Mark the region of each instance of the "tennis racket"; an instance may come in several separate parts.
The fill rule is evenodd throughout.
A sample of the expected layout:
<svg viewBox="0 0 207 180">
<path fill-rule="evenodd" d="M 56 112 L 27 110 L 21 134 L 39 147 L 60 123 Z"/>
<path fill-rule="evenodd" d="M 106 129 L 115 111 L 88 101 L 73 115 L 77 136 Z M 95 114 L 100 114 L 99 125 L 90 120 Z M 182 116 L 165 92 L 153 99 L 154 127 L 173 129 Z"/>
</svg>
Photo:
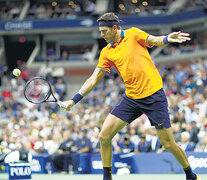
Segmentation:
<svg viewBox="0 0 207 180">
<path fill-rule="evenodd" d="M 24 95 L 27 100 L 32 103 L 37 104 L 38 104 L 46 102 L 55 102 L 61 107 L 66 108 L 66 105 L 62 102 L 56 99 L 56 98 L 53 93 L 51 85 L 47 80 L 41 77 L 35 77 L 33 78 L 27 82 L 24 88 Z"/>
</svg>

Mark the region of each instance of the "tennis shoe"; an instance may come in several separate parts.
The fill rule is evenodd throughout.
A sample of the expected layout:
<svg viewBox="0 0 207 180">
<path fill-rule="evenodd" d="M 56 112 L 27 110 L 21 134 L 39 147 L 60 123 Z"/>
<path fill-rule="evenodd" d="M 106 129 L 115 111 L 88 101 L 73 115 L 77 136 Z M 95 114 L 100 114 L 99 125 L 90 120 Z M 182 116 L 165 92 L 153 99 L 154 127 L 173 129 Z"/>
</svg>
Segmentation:
<svg viewBox="0 0 207 180">
<path fill-rule="evenodd" d="M 199 176 L 197 175 L 195 176 L 197 177 L 196 180 L 201 180 Z M 191 179 L 186 179 L 189 180 L 193 180 Z"/>
<path fill-rule="evenodd" d="M 201 180 L 199 176 L 197 175 L 196 174 L 197 178 L 196 180 Z"/>
</svg>

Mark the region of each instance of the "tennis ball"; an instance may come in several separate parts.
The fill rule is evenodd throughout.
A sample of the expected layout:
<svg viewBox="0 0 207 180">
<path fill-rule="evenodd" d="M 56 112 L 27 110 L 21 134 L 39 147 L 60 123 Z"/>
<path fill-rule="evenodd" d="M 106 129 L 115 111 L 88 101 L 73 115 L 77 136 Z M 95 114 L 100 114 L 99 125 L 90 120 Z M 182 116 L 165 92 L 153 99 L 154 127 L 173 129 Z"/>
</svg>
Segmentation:
<svg viewBox="0 0 207 180">
<path fill-rule="evenodd" d="M 14 76 L 18 76 L 22 73 L 21 72 L 20 70 L 16 68 L 16 69 L 13 70 L 13 74 Z"/>
</svg>

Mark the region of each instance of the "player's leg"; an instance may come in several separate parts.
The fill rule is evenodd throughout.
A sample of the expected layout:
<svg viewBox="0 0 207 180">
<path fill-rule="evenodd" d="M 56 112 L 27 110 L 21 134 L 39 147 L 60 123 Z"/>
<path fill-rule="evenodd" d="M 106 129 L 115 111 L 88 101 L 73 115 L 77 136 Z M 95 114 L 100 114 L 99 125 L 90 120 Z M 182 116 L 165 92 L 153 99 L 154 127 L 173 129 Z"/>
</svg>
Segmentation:
<svg viewBox="0 0 207 180">
<path fill-rule="evenodd" d="M 163 146 L 164 146 L 166 150 L 172 153 L 176 159 L 180 164 L 184 170 L 186 174 L 187 179 L 196 180 L 196 176 L 192 171 L 190 167 L 190 165 L 187 157 L 186 154 L 175 141 L 172 133 L 172 129 L 171 127 L 169 128 L 157 129 L 157 133 L 160 141 Z"/>
<path fill-rule="evenodd" d="M 146 106 L 143 101 L 142 105 L 142 109 L 144 112 L 148 117 L 152 125 L 156 127 L 161 144 L 165 147 L 165 149 L 172 153 L 184 170 L 186 174 L 187 179 L 195 180 L 196 176 L 192 171 L 189 164 L 187 157 L 185 153 L 176 143 L 173 136 L 172 131 L 170 120 L 169 116 L 167 99 L 163 90 L 163 88 L 152 95 L 142 100 L 147 102 L 147 106 Z"/>
<path fill-rule="evenodd" d="M 111 144 L 112 139 L 115 135 L 117 133 L 125 126 L 128 124 L 124 121 L 111 114 L 109 114 L 104 123 L 102 127 L 102 129 L 99 135 L 100 142 L 101 146 L 101 153 L 102 161 L 104 169 L 104 180 L 109 180 L 111 179 L 111 175 L 112 159 L 112 142 Z"/>
<path fill-rule="evenodd" d="M 119 104 L 113 109 L 106 119 L 104 123 L 101 131 L 99 135 L 100 142 L 101 146 L 101 153 L 104 170 L 104 180 L 111 180 L 111 176 L 112 158 L 112 146 L 111 142 L 116 133 L 120 131 L 123 127 L 130 123 L 135 119 L 141 115 L 143 113 L 136 108 L 136 102 L 132 99 L 128 98 L 125 94 Z"/>
<path fill-rule="evenodd" d="M 181 164 L 182 168 L 186 168 L 190 165 L 189 164 L 187 157 L 185 153 L 180 147 L 180 146 L 177 145 L 174 139 L 172 132 L 172 128 L 171 127 L 169 128 L 157 129 L 157 133 L 160 141 L 161 143 L 167 151 L 171 152 L 175 157 L 180 164 Z"/>
</svg>

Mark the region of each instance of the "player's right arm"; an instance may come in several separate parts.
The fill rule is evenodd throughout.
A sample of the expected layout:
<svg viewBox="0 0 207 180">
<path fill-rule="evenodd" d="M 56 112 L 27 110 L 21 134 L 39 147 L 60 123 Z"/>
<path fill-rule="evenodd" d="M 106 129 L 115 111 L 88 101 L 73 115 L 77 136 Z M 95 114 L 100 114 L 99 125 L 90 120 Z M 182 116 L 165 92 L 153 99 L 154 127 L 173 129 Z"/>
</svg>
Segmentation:
<svg viewBox="0 0 207 180">
<path fill-rule="evenodd" d="M 78 93 L 76 94 L 80 95 L 85 96 L 91 92 L 96 86 L 104 76 L 106 72 L 106 71 L 102 69 L 97 67 L 94 71 L 93 73 L 85 82 L 82 86 Z M 65 109 L 69 111 L 70 110 L 72 106 L 74 106 L 76 102 L 73 100 L 74 98 L 68 101 L 66 101 L 62 102 L 66 105 L 66 108 Z"/>
<path fill-rule="evenodd" d="M 97 67 L 94 71 L 93 73 L 87 81 L 86 79 L 86 81 L 83 85 L 79 91 L 79 93 L 83 95 L 84 96 L 85 96 L 91 92 L 96 86 L 99 82 L 104 76 L 106 72 L 106 71 L 102 69 Z"/>
</svg>

